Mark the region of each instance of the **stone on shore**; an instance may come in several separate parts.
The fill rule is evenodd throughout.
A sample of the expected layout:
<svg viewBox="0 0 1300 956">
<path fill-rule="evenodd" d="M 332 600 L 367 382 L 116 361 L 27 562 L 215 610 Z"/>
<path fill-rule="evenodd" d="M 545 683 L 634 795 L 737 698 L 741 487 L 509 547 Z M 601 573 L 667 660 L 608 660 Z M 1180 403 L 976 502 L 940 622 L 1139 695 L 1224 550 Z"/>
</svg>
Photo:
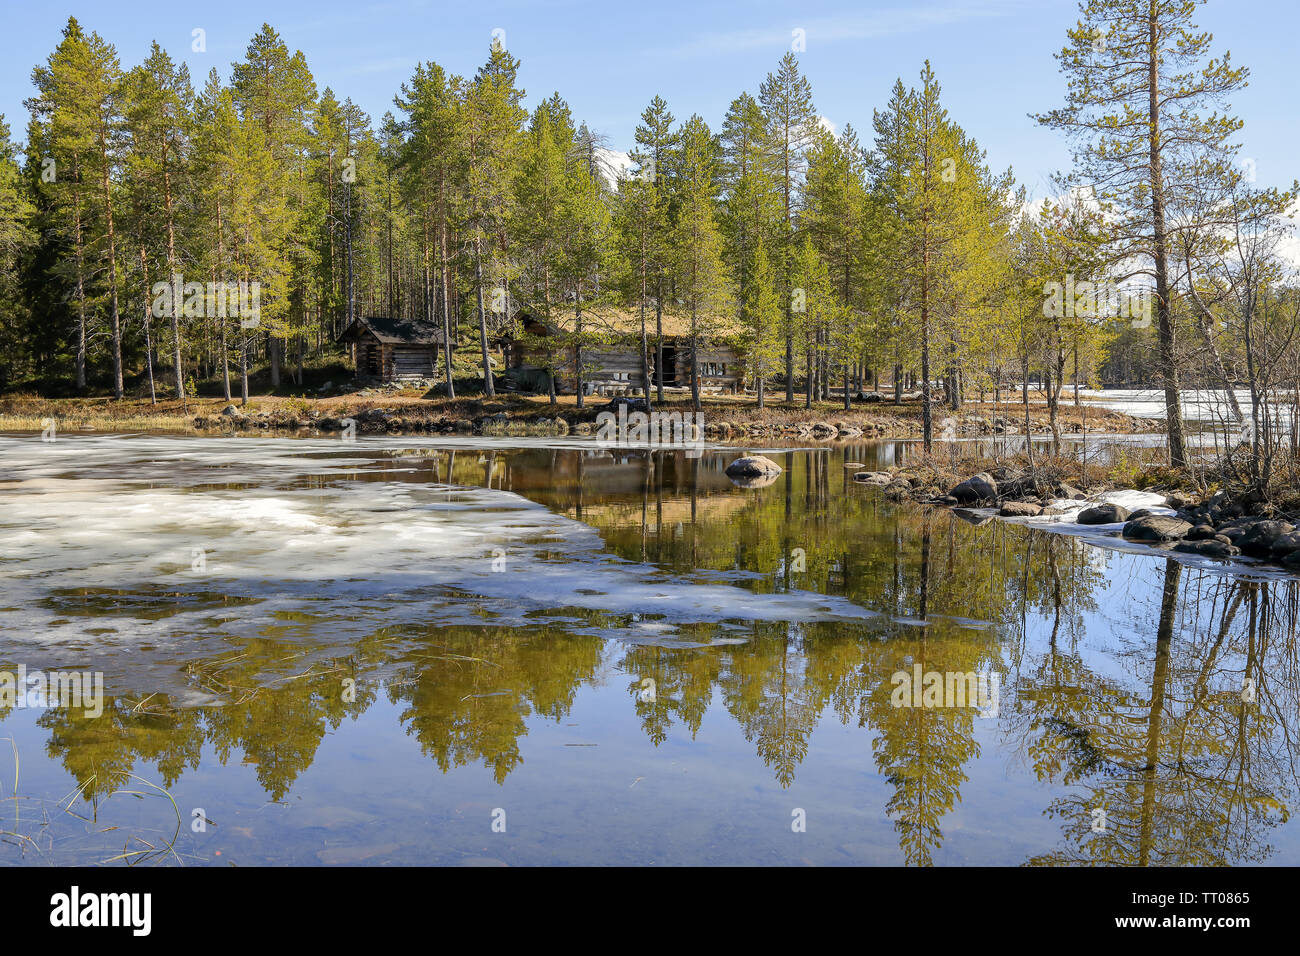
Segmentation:
<svg viewBox="0 0 1300 956">
<path fill-rule="evenodd" d="M 1275 542 L 1296 530 L 1294 525 L 1283 521 L 1264 519 L 1248 525 L 1245 532 L 1235 543 L 1245 554 L 1258 557 L 1269 557 Z"/>
<path fill-rule="evenodd" d="M 1166 541 L 1182 539 L 1192 527 L 1190 523 L 1174 517 L 1157 515 L 1148 515 L 1125 523 L 1122 533 L 1123 538 L 1138 541 Z"/>
<path fill-rule="evenodd" d="M 986 501 L 995 501 L 998 497 L 998 485 L 992 476 L 986 472 L 981 472 L 962 482 L 950 490 L 950 495 L 962 503 L 972 503 Z"/>
<path fill-rule="evenodd" d="M 1111 524 L 1128 521 L 1130 516 L 1129 510 L 1121 505 L 1110 503 L 1103 503 L 1085 509 L 1078 514 L 1076 522 L 1080 524 L 1089 525 Z"/>
</svg>

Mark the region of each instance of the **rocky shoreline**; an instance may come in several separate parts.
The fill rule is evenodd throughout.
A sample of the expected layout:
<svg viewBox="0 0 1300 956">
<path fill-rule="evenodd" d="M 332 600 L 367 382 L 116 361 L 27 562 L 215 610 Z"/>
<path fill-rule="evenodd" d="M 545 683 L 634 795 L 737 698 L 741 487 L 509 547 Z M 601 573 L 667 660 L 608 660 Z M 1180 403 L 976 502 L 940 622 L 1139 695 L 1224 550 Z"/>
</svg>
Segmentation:
<svg viewBox="0 0 1300 956">
<path fill-rule="evenodd" d="M 218 415 L 193 417 L 192 426 L 199 431 L 249 430 L 335 432 L 344 430 L 349 419 L 355 422 L 356 432 L 368 434 L 401 433 L 556 436 L 595 434 L 597 415 L 603 411 L 616 411 L 620 404 L 645 409 L 639 401 L 620 398 L 605 404 L 548 413 L 526 415 L 501 411 L 467 417 L 443 414 L 409 405 L 358 408 L 345 414 L 309 409 L 282 409 L 247 413 L 235 404 L 227 405 Z M 898 415 L 859 415 L 851 419 L 774 420 L 764 419 L 747 420 L 739 415 L 704 421 L 705 439 L 720 442 L 791 440 L 810 442 L 828 442 L 886 438 L 913 438 L 921 436 L 921 423 L 917 417 Z M 1001 415 L 968 414 L 952 419 L 937 418 L 951 437 L 963 438 L 1020 434 L 1024 426 Z M 1094 420 L 1084 424 L 1074 421 L 1061 422 L 1061 433 L 1131 433 L 1156 429 L 1158 422 L 1100 410 Z M 1032 434 L 1046 436 L 1051 432 L 1045 423 L 1031 420 Z M 669 414 L 688 414 L 674 405 Z"/>
<path fill-rule="evenodd" d="M 952 485 L 946 491 L 937 483 L 938 475 L 930 468 L 895 468 L 880 472 L 864 471 L 853 474 L 857 483 L 877 487 L 894 500 L 913 500 L 929 506 L 949 508 L 978 523 L 991 518 L 1032 520 L 1049 518 L 1052 524 L 1080 524 L 1130 541 L 1177 552 L 1222 559 L 1245 556 L 1273 563 L 1291 570 L 1300 570 L 1300 530 L 1272 505 L 1222 490 L 1201 501 L 1191 493 L 1147 494 L 1147 506 L 1131 509 L 1106 497 L 1139 496 L 1143 493 L 1103 486 L 1084 491 L 1069 482 L 1044 478 L 1007 468 L 981 472 Z"/>
</svg>

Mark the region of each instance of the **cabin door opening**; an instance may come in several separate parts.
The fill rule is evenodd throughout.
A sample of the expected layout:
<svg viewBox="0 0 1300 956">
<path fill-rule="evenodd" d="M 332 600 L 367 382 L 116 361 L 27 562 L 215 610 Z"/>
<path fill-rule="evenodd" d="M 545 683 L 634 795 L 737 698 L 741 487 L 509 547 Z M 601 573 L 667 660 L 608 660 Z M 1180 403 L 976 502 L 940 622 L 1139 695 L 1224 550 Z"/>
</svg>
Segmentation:
<svg viewBox="0 0 1300 956">
<path fill-rule="evenodd" d="M 665 344 L 663 348 L 663 367 L 661 371 L 663 386 L 677 386 L 677 366 L 678 350 L 676 346 Z"/>
</svg>

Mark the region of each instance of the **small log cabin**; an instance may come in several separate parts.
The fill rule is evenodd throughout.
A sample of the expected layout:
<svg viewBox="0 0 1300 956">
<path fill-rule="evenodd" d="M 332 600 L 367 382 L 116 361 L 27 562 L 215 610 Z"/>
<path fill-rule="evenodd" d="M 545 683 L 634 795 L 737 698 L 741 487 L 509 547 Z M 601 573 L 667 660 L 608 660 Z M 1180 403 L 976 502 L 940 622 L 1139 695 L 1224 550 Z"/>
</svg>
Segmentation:
<svg viewBox="0 0 1300 956">
<path fill-rule="evenodd" d="M 583 384 L 589 391 L 602 392 L 612 389 L 638 389 L 640 384 L 640 313 L 635 310 L 599 308 L 583 313 L 584 337 L 594 340 L 583 348 Z M 571 308 L 562 306 L 557 309 L 550 325 L 524 310 L 514 316 L 515 331 L 501 339 L 506 355 L 506 365 L 523 378 L 530 378 L 535 388 L 543 389 L 548 363 L 556 368 L 556 388 L 560 391 L 575 391 L 575 349 L 570 345 L 548 362 L 547 346 L 571 336 L 576 322 Z M 739 327 L 734 323 L 709 321 L 714 332 L 698 348 L 701 390 L 738 392 L 744 385 L 743 357 L 733 342 Z M 689 388 L 691 384 L 691 344 L 689 315 L 663 312 L 663 386 Z M 651 385 L 657 385 L 655 316 L 651 308 L 646 317 Z"/>
<path fill-rule="evenodd" d="M 355 366 L 357 378 L 385 382 L 407 379 L 427 379 L 435 376 L 444 339 L 442 329 L 420 320 L 385 317 L 356 318 L 339 337 L 339 342 L 348 344 Z"/>
</svg>

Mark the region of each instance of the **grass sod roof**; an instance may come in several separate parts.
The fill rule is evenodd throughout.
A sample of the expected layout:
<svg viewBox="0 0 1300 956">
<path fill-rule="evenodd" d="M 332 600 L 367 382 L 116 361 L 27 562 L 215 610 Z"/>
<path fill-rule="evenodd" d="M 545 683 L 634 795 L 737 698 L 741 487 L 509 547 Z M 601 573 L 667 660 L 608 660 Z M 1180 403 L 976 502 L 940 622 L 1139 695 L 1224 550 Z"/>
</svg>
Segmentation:
<svg viewBox="0 0 1300 956">
<path fill-rule="evenodd" d="M 382 344 L 405 345 L 433 345 L 440 346 L 443 342 L 443 330 L 435 325 L 416 319 L 371 316 L 357 318 L 339 337 L 339 341 L 353 341 L 366 331 L 371 332 Z"/>
<path fill-rule="evenodd" d="M 639 338 L 641 325 L 640 309 L 611 306 L 594 306 L 583 310 L 584 331 L 613 342 L 626 341 Z M 571 306 L 553 306 L 549 323 L 538 315 L 527 310 L 520 310 L 514 317 L 515 335 L 520 337 L 524 320 L 532 320 L 564 334 L 573 334 L 577 320 Z M 700 319 L 699 323 L 702 341 L 732 342 L 742 335 L 743 327 L 736 318 L 711 315 Z M 678 309 L 670 310 L 665 309 L 662 316 L 663 333 L 667 337 L 688 339 L 691 333 L 690 315 Z M 653 306 L 648 306 L 645 313 L 646 331 L 652 338 L 656 333 L 656 320 Z"/>
</svg>

